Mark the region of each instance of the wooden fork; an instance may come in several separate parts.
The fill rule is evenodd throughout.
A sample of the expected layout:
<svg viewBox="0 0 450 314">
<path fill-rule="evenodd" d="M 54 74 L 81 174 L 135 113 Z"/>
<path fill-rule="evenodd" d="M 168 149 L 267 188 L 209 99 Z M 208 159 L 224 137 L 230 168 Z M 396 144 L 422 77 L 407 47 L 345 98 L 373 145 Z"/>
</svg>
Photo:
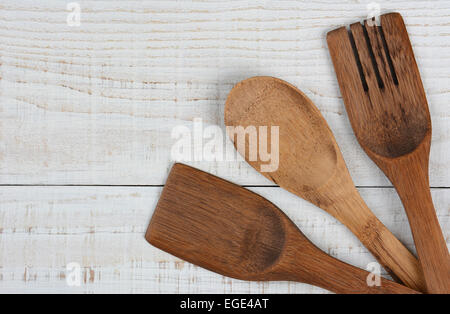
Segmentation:
<svg viewBox="0 0 450 314">
<path fill-rule="evenodd" d="M 327 40 L 342 95 L 352 127 L 360 144 L 369 156 L 381 169 L 394 185 L 404 205 L 411 227 L 416 247 L 424 273 L 428 292 L 433 293 L 450 293 L 450 256 L 433 205 L 429 187 L 428 167 L 431 138 L 431 121 L 424 89 L 403 19 L 399 13 L 391 13 L 380 16 L 381 26 L 374 25 L 374 21 L 365 21 L 364 26 L 360 22 L 351 25 L 348 31 L 344 26 L 328 33 Z"/>
</svg>

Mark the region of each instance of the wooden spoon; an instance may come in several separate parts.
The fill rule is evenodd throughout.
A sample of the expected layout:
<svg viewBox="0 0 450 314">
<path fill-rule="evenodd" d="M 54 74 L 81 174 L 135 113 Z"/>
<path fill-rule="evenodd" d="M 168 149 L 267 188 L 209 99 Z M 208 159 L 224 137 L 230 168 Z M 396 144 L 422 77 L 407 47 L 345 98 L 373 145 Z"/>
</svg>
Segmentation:
<svg viewBox="0 0 450 314">
<path fill-rule="evenodd" d="M 428 293 L 450 293 L 450 257 L 432 201 L 429 187 L 428 166 L 431 137 L 431 120 L 425 93 L 406 28 L 401 15 L 396 12 L 380 16 L 381 27 L 367 21 L 363 26 L 360 22 L 350 25 L 350 31 L 343 27 L 328 33 L 328 44 L 349 118 L 355 133 L 360 144 L 369 156 L 381 169 L 393 183 L 404 205 L 411 227 L 416 247 L 425 277 Z"/>
<path fill-rule="evenodd" d="M 147 241 L 153 245 L 184 260 L 223 275 L 243 280 L 260 281 L 298 281 L 321 287 L 337 293 L 418 293 L 413 290 L 388 280 L 381 278 L 381 286 L 367 286 L 368 272 L 335 259 L 315 247 L 300 231 L 289 218 L 274 205 L 262 197 L 236 185 L 191 167 L 179 164 L 174 164 L 146 234 Z"/>
<path fill-rule="evenodd" d="M 418 261 L 400 242 L 375 216 L 366 205 L 354 185 L 334 137 L 324 118 L 316 107 L 300 90 L 281 80 L 270 77 L 254 77 L 238 83 L 230 93 L 226 102 L 225 115 L 225 125 L 230 126 L 254 127 L 265 126 L 279 126 L 279 168 L 272 172 L 260 172 L 266 177 L 285 189 L 307 200 L 331 214 L 349 228 L 369 250 L 379 262 L 394 278 L 399 279 L 406 285 L 421 292 L 425 287 L 423 277 Z M 249 150 L 249 141 L 240 146 L 233 134 L 229 134 L 238 150 L 255 169 L 260 171 L 265 162 L 259 158 L 255 161 L 249 160 L 249 154 L 244 153 Z"/>
</svg>

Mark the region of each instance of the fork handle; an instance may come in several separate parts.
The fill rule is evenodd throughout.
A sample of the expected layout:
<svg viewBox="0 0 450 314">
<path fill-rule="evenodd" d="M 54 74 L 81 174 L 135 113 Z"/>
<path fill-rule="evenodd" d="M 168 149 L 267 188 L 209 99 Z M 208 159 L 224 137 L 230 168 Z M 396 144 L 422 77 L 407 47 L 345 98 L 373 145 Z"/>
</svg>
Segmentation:
<svg viewBox="0 0 450 314">
<path fill-rule="evenodd" d="M 408 217 L 419 258 L 424 274 L 428 293 L 450 293 L 450 258 L 447 246 L 443 236 L 432 200 L 429 186 L 428 169 L 428 155 L 425 148 L 417 151 L 397 161 L 394 167 L 390 167 L 388 175 L 395 187 L 401 199 Z"/>
</svg>

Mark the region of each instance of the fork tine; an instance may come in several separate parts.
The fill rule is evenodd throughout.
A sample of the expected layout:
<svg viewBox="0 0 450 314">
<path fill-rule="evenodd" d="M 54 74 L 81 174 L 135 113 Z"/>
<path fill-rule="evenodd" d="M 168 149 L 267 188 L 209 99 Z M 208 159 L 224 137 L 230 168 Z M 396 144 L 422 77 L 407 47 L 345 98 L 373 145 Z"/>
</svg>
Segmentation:
<svg viewBox="0 0 450 314">
<path fill-rule="evenodd" d="M 370 101 L 366 94 L 367 86 L 360 64 L 358 65 L 359 59 L 355 58 L 354 51 L 349 36 L 349 32 L 345 27 L 341 27 L 327 33 L 327 41 L 329 50 L 333 63 L 343 99 L 351 122 L 354 129 L 360 129 L 358 124 L 363 120 L 356 117 L 361 114 L 368 116 L 372 115 L 370 111 L 371 106 Z"/>
<path fill-rule="evenodd" d="M 391 84 L 398 84 L 397 76 L 393 68 L 392 61 L 389 54 L 387 53 L 387 49 L 383 31 L 381 27 L 376 25 L 370 25 L 367 19 L 364 23 L 371 45 L 373 52 L 374 57 L 376 61 L 380 75 L 383 80 L 384 84 L 387 88 L 391 90 L 394 88 Z"/>
<path fill-rule="evenodd" d="M 426 103 L 426 97 L 420 75 L 409 38 L 402 16 L 398 13 L 390 13 L 381 16 L 381 25 L 386 41 L 387 46 L 392 60 L 393 66 L 397 75 L 399 87 L 403 90 L 408 91 L 414 91 L 414 93 L 404 93 L 404 97 L 408 98 L 412 103 L 416 103 L 413 98 L 418 98 Z"/>
<path fill-rule="evenodd" d="M 351 89 L 347 92 L 359 93 L 359 90 L 367 87 L 363 87 L 366 83 L 364 79 L 360 77 L 360 72 L 353 53 L 353 49 L 349 40 L 348 32 L 345 26 L 331 31 L 327 33 L 327 41 L 329 49 L 336 71 L 336 75 L 340 78 L 338 81 L 352 82 L 352 84 L 347 84 L 344 86 L 339 87 L 344 90 Z"/>
<path fill-rule="evenodd" d="M 398 82 L 396 74 L 392 64 L 392 62 L 385 43 L 382 28 L 376 25 L 370 25 L 366 19 L 364 25 L 366 32 L 373 54 L 374 62 L 376 62 L 380 77 L 383 81 L 383 88 L 380 92 L 383 98 L 379 98 L 378 101 L 383 104 L 393 104 L 390 106 L 384 106 L 384 113 L 388 113 L 392 116 L 401 116 L 401 107 L 395 104 L 402 103 L 402 99 L 401 91 L 397 88 Z M 387 120 L 395 124 L 396 120 L 391 119 Z M 388 122 L 384 125 L 389 125 L 389 122 Z"/>
<path fill-rule="evenodd" d="M 398 91 L 401 95 L 402 103 L 400 106 L 406 104 L 410 107 L 408 111 L 415 112 L 416 117 L 421 117 L 429 121 L 427 125 L 431 125 L 430 115 L 427 103 L 426 95 L 423 86 L 420 74 L 405 25 L 402 16 L 398 13 L 390 13 L 381 16 L 380 20 L 386 42 L 398 80 Z"/>
<path fill-rule="evenodd" d="M 366 80 L 369 88 L 368 90 L 370 94 L 373 94 L 373 99 L 380 97 L 379 93 L 379 88 L 382 88 L 384 84 L 379 74 L 377 65 L 374 58 L 372 56 L 372 50 L 369 45 L 365 30 L 361 23 L 358 22 L 350 25 L 350 29 L 353 36 L 358 55 L 359 55 Z"/>
</svg>

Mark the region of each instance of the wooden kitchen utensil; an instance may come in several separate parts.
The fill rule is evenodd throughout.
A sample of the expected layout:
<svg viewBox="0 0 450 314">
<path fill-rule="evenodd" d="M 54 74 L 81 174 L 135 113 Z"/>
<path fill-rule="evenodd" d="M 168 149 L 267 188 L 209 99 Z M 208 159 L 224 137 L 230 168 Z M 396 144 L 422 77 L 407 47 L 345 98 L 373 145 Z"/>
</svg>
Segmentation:
<svg viewBox="0 0 450 314">
<path fill-rule="evenodd" d="M 369 273 L 333 258 L 315 247 L 300 231 L 289 218 L 270 202 L 257 194 L 214 176 L 182 164 L 174 164 L 146 234 L 147 241 L 153 245 L 184 260 L 223 275 L 243 280 L 260 281 L 298 281 L 321 287 L 337 293 L 418 293 L 413 290 L 388 280 L 381 278 L 381 286 L 368 286 L 366 279 Z"/>
<path fill-rule="evenodd" d="M 420 291 L 425 288 L 421 269 L 417 260 L 381 222 L 373 214 L 362 199 L 355 187 L 334 137 L 324 118 L 311 101 L 297 88 L 279 79 L 268 77 L 256 77 L 239 82 L 230 93 L 226 102 L 225 115 L 225 125 L 230 126 L 254 127 L 258 130 L 260 126 L 279 127 L 279 168 L 271 172 L 261 172 L 261 166 L 267 163 L 259 158 L 252 160 L 244 152 L 249 151 L 249 141 L 245 141 L 245 145 L 239 143 L 234 134 L 229 134 L 238 150 L 252 166 L 266 177 L 283 188 L 307 200 L 331 214 L 350 229 L 394 278 L 398 277 L 405 285 Z M 273 146 L 276 139 L 272 139 Z"/>
<path fill-rule="evenodd" d="M 373 21 L 365 21 L 364 26 L 360 22 L 351 25 L 348 31 L 344 26 L 328 33 L 327 40 L 343 98 L 351 124 L 360 144 L 369 156 L 381 169 L 393 183 L 404 205 L 411 227 L 416 247 L 425 277 L 428 293 L 450 293 L 450 256 L 433 205 L 429 187 L 428 166 L 431 137 L 431 121 L 426 97 L 408 35 L 401 14 L 391 13 L 380 16 L 381 26 L 377 26 Z"/>
</svg>

